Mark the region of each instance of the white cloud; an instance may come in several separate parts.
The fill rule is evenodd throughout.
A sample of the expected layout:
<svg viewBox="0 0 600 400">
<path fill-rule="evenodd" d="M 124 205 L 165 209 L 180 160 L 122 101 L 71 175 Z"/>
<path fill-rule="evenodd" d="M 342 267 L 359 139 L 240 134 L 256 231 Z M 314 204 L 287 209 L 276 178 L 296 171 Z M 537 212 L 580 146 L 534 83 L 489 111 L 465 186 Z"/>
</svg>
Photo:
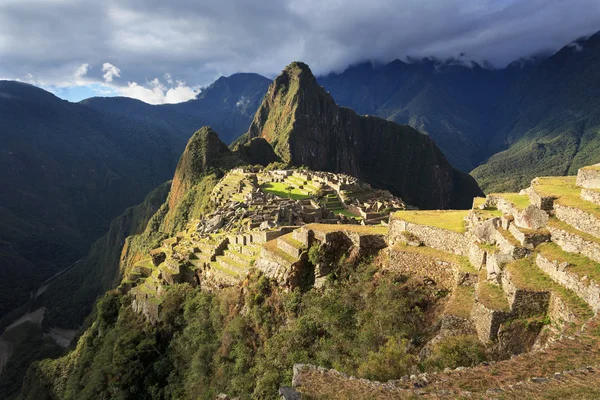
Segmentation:
<svg viewBox="0 0 600 400">
<path fill-rule="evenodd" d="M 105 62 L 102 67 L 102 71 L 105 72 L 103 76 L 105 82 L 112 82 L 115 77 L 120 77 L 121 75 L 121 70 L 117 67 L 111 64 L 112 63 Z"/>
<path fill-rule="evenodd" d="M 147 80 L 158 76 L 167 87 L 162 93 L 173 91 L 168 99 L 191 96 L 190 92 L 176 83 L 178 77 L 193 87 L 209 84 L 221 75 L 229 75 L 236 72 L 254 72 L 273 77 L 294 59 L 306 62 L 316 74 L 342 70 L 350 64 L 368 60 L 386 62 L 396 58 L 433 56 L 442 60 L 465 52 L 470 60 L 488 60 L 500 67 L 516 59 L 546 50 L 556 50 L 580 36 L 592 34 L 600 28 L 600 1 L 596 0 L 299 0 L 180 0 L 169 2 L 162 0 L 60 0 L 0 0 L 0 76 L 25 79 L 25 73 L 31 73 L 38 79 L 56 85 L 78 80 L 75 72 L 84 60 L 91 67 L 78 79 L 114 86 L 131 82 L 151 92 L 154 88 Z"/>
<path fill-rule="evenodd" d="M 129 82 L 126 87 L 118 87 L 117 89 L 122 95 L 140 100 L 150 104 L 172 104 L 187 101 L 196 98 L 197 92 L 191 87 L 187 86 L 185 82 L 181 81 L 177 81 L 175 86 L 167 87 L 157 78 L 147 82 L 149 87 L 143 86 L 135 82 Z"/>
<path fill-rule="evenodd" d="M 77 69 L 74 75 L 76 80 L 80 80 L 87 75 L 89 68 L 90 70 L 90 65 L 87 63 L 82 63 Z"/>
</svg>

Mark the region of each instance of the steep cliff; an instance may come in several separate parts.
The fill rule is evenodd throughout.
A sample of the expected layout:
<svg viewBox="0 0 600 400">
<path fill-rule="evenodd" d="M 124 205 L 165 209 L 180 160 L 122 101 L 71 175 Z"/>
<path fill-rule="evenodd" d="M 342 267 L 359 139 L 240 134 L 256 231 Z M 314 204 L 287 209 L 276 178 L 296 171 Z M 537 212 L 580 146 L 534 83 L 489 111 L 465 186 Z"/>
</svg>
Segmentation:
<svg viewBox="0 0 600 400">
<path fill-rule="evenodd" d="M 330 95 L 318 83 L 307 65 L 299 62 L 293 62 L 273 81 L 248 131 L 248 139 L 262 137 L 268 141 L 282 160 L 293 165 L 304 165 L 316 170 L 347 173 L 365 180 L 377 187 L 387 189 L 404 199 L 407 203 L 424 208 L 465 208 L 470 206 L 472 197 L 482 194 L 473 179 L 453 169 L 431 138 L 406 125 L 401 125 L 375 117 L 358 115 L 352 110 L 338 106 Z"/>
</svg>

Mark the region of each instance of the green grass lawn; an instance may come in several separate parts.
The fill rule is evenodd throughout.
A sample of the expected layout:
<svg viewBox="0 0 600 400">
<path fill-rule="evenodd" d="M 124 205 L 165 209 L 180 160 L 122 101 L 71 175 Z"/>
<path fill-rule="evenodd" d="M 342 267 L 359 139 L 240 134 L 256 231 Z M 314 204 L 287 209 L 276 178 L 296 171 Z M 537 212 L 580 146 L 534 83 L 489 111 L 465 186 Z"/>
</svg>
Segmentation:
<svg viewBox="0 0 600 400">
<path fill-rule="evenodd" d="M 415 224 L 430 226 L 453 231 L 460 233 L 465 233 L 465 223 L 464 219 L 468 214 L 470 210 L 424 210 L 414 211 L 398 211 L 393 214 L 393 217 Z"/>
<path fill-rule="evenodd" d="M 556 197 L 555 203 L 565 206 L 577 208 L 595 216 L 595 217 L 600 219 L 600 206 L 584 200 L 580 198 L 581 188 L 576 186 L 576 177 L 572 176 L 567 177 L 546 177 L 538 178 L 534 188 L 537 193 L 542 196 L 552 196 Z"/>
<path fill-rule="evenodd" d="M 600 171 L 600 164 L 597 164 L 588 166 L 582 168 L 583 170 L 594 171 Z"/>
<path fill-rule="evenodd" d="M 288 185 L 286 183 L 276 182 L 270 182 L 262 185 L 262 190 L 267 193 L 270 193 L 277 196 L 285 198 L 291 198 L 295 200 L 301 200 L 310 198 L 306 191 L 300 189 L 296 187 L 290 191 L 287 190 Z"/>
</svg>

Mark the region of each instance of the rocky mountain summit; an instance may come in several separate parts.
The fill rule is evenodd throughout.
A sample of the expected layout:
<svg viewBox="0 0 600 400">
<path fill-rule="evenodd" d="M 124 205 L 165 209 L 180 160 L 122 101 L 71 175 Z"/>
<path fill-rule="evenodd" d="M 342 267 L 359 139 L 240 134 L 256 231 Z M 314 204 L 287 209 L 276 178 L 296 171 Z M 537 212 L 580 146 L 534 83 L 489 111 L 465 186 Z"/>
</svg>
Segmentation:
<svg viewBox="0 0 600 400">
<path fill-rule="evenodd" d="M 471 197 L 482 194 L 473 178 L 452 168 L 442 153 L 430 138 L 407 125 L 401 125 L 376 117 L 360 116 L 350 109 L 338 106 L 324 88 L 320 86 L 307 65 L 299 61 L 289 65 L 272 83 L 247 133 L 247 139 L 263 138 L 269 142 L 283 161 L 295 165 L 304 165 L 312 169 L 349 174 L 367 181 L 376 187 L 389 190 L 411 204 L 423 208 L 468 208 Z"/>
</svg>

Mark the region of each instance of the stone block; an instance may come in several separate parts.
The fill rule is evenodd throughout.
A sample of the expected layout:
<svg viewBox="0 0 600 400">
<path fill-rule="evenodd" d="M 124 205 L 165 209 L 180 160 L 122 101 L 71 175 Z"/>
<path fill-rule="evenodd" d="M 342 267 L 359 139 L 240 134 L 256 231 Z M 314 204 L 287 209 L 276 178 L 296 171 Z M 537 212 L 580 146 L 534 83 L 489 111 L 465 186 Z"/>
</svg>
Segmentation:
<svg viewBox="0 0 600 400">
<path fill-rule="evenodd" d="M 514 222 L 516 226 L 527 229 L 538 230 L 546 227 L 549 218 L 547 213 L 534 205 L 531 204 L 523 210 L 518 211 L 513 214 L 515 219 Z"/>
<path fill-rule="evenodd" d="M 487 252 L 478 245 L 478 244 L 474 242 L 470 244 L 468 256 L 470 262 L 477 270 L 481 270 L 482 268 L 486 266 Z"/>
<path fill-rule="evenodd" d="M 588 189 L 600 189 L 600 164 L 595 164 L 595 165 L 579 169 L 576 182 L 577 186 Z"/>
</svg>

